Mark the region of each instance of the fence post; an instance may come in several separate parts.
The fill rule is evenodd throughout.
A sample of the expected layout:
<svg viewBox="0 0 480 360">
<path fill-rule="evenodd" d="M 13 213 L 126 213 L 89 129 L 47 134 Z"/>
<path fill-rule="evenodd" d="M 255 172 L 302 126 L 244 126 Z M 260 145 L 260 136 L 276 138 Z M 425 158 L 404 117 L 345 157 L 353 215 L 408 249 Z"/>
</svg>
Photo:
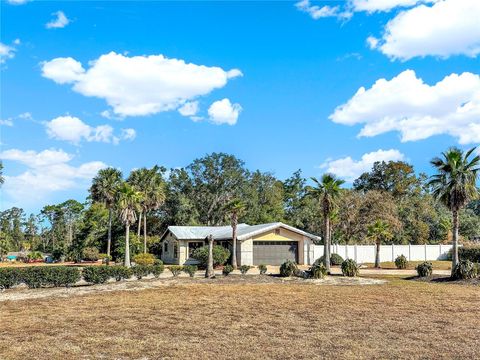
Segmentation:
<svg viewBox="0 0 480 360">
<path fill-rule="evenodd" d="M 357 244 L 355 244 L 354 247 L 354 258 L 355 262 L 359 263 L 357 261 Z"/>
<path fill-rule="evenodd" d="M 392 262 L 396 261 L 395 260 L 394 255 L 394 244 L 392 243 L 391 247 L 392 245 Z"/>
<path fill-rule="evenodd" d="M 348 259 L 348 244 L 346 244 L 345 247 L 345 259 Z"/>
<path fill-rule="evenodd" d="M 411 245 L 409 242 L 408 247 L 408 260 L 411 261 Z"/>
<path fill-rule="evenodd" d="M 427 261 L 427 244 L 424 244 L 424 253 L 425 261 Z"/>
</svg>

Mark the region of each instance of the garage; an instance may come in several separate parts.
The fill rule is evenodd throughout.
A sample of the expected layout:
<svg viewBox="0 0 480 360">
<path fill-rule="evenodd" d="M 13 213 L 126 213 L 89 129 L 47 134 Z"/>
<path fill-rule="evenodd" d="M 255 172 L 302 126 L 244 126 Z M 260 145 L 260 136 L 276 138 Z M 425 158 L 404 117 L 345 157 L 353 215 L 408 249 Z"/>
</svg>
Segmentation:
<svg viewBox="0 0 480 360">
<path fill-rule="evenodd" d="M 287 260 L 290 260 L 298 263 L 298 241 L 253 241 L 253 264 L 256 265 L 263 264 L 276 265 L 280 265 Z"/>
</svg>

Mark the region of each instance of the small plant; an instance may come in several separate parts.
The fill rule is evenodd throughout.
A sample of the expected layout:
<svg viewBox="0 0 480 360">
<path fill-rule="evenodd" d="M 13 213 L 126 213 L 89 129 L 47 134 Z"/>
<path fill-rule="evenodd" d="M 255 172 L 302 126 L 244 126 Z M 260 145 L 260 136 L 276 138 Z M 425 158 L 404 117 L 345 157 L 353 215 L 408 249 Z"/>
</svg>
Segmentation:
<svg viewBox="0 0 480 360">
<path fill-rule="evenodd" d="M 280 269 L 280 276 L 284 277 L 288 277 L 293 276 L 298 272 L 298 268 L 295 262 L 291 261 L 292 260 L 288 260 L 281 264 Z"/>
<path fill-rule="evenodd" d="M 111 271 L 109 266 L 105 266 L 101 265 L 103 266 L 88 266 L 84 268 L 83 267 L 82 275 L 85 281 L 89 283 L 98 284 L 102 284 L 107 282 L 111 276 Z"/>
<path fill-rule="evenodd" d="M 97 248 L 92 247 L 88 247 L 84 249 L 83 250 L 83 254 L 82 259 L 85 261 L 91 261 L 93 262 L 98 260 L 100 255 L 100 254 Z"/>
<path fill-rule="evenodd" d="M 117 265 L 119 266 L 113 266 L 109 267 L 109 270 L 111 277 L 115 278 L 117 282 L 125 279 L 129 279 L 132 275 L 132 272 L 130 268 L 123 266 Z"/>
<path fill-rule="evenodd" d="M 43 254 L 38 251 L 31 251 L 27 256 L 27 260 L 30 261 L 42 260 L 43 258 Z"/>
<path fill-rule="evenodd" d="M 239 268 L 240 271 L 242 275 L 246 275 L 247 273 L 252 267 L 248 265 L 241 265 Z"/>
<path fill-rule="evenodd" d="M 325 266 L 321 263 L 314 263 L 309 270 L 311 277 L 315 279 L 323 279 L 327 274 L 327 270 Z"/>
<path fill-rule="evenodd" d="M 146 276 L 150 273 L 150 267 L 147 265 L 135 265 L 135 266 L 131 268 L 133 275 L 139 280 Z"/>
<path fill-rule="evenodd" d="M 183 268 L 183 266 L 177 265 L 171 265 L 169 268 L 169 269 L 174 277 L 176 277 L 182 272 Z"/>
<path fill-rule="evenodd" d="M 234 269 L 232 265 L 228 264 L 224 266 L 222 272 L 224 276 L 228 276 Z"/>
<path fill-rule="evenodd" d="M 100 253 L 99 256 L 99 260 L 103 261 L 101 262 L 103 263 L 107 263 L 112 260 L 112 256 L 106 255 L 108 254 Z"/>
<path fill-rule="evenodd" d="M 18 285 L 21 281 L 21 273 L 19 269 L 15 268 L 0 268 L 0 289 L 7 289 L 11 288 L 16 285 Z"/>
<path fill-rule="evenodd" d="M 189 275 L 189 276 L 193 278 L 198 269 L 199 268 L 195 265 L 186 265 L 183 267 L 183 271 Z"/>
<path fill-rule="evenodd" d="M 406 269 L 408 264 L 408 260 L 403 254 L 398 256 L 397 257 L 395 260 L 395 265 L 397 268 L 398 269 Z"/>
<path fill-rule="evenodd" d="M 359 273 L 359 267 L 357 263 L 352 259 L 347 259 L 341 264 L 341 268 L 343 276 L 352 277 L 356 277 Z"/>
<path fill-rule="evenodd" d="M 164 270 L 164 266 L 162 261 L 158 260 L 155 265 L 154 264 L 151 268 L 151 271 L 155 278 L 158 278 L 160 275 Z"/>
<path fill-rule="evenodd" d="M 417 265 L 416 268 L 417 273 L 419 277 L 428 277 L 432 275 L 433 270 L 433 266 L 431 262 L 424 262 L 422 263 Z"/>
<path fill-rule="evenodd" d="M 213 245 L 213 255 L 214 267 L 220 266 L 226 263 L 230 256 L 230 251 L 222 246 L 218 245 Z M 204 246 L 199 248 L 198 248 L 193 252 L 191 257 L 201 262 L 201 265 L 205 267 L 208 265 L 208 246 Z"/>
<path fill-rule="evenodd" d="M 455 279 L 459 279 L 463 280 L 475 278 L 477 275 L 477 268 L 474 263 L 468 260 L 460 260 L 460 261 L 454 268 L 452 273 L 452 277 Z"/>
<path fill-rule="evenodd" d="M 155 257 L 153 254 L 146 253 L 142 253 L 142 254 L 135 255 L 133 259 L 137 266 L 138 265 L 154 265 L 155 263 L 156 258 Z"/>
<path fill-rule="evenodd" d="M 263 264 L 259 264 L 261 265 L 258 265 L 258 268 L 261 275 L 262 275 L 266 274 L 267 270 L 267 266 Z"/>
<path fill-rule="evenodd" d="M 343 263 L 344 259 L 339 255 L 335 253 L 332 253 L 330 256 L 330 265 L 340 265 Z M 315 262 L 324 263 L 324 255 L 315 261 Z"/>
</svg>

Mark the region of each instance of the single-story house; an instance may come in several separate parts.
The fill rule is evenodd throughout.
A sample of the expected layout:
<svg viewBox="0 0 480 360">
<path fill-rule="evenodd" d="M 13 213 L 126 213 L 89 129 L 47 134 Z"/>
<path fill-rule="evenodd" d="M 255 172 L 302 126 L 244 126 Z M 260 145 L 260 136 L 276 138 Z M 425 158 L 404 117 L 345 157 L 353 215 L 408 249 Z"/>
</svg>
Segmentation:
<svg viewBox="0 0 480 360">
<path fill-rule="evenodd" d="M 280 222 L 255 225 L 239 224 L 237 228 L 237 259 L 239 265 L 279 265 L 286 260 L 292 260 L 299 264 L 308 264 L 310 258 L 313 254 L 313 242 L 321 239 L 317 236 Z M 161 237 L 162 253 L 161 257 L 164 262 L 170 264 L 194 264 L 198 262 L 190 256 L 194 250 L 207 244 L 207 237 L 212 235 L 215 243 L 232 250 L 232 226 L 169 226 Z"/>
</svg>

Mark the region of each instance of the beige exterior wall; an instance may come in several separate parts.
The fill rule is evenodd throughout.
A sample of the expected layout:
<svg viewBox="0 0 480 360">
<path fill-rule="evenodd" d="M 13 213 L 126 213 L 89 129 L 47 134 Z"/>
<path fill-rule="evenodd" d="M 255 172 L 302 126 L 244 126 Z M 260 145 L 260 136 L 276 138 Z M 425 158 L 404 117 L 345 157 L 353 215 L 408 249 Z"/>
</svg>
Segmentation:
<svg viewBox="0 0 480 360">
<path fill-rule="evenodd" d="M 161 259 L 167 264 L 177 264 L 181 265 L 188 264 L 198 264 L 198 261 L 192 259 L 188 260 L 188 242 L 197 242 L 200 240 L 178 240 L 170 232 L 164 239 L 162 243 L 163 248 L 162 255 Z M 174 252 L 176 247 L 176 253 Z"/>
</svg>

